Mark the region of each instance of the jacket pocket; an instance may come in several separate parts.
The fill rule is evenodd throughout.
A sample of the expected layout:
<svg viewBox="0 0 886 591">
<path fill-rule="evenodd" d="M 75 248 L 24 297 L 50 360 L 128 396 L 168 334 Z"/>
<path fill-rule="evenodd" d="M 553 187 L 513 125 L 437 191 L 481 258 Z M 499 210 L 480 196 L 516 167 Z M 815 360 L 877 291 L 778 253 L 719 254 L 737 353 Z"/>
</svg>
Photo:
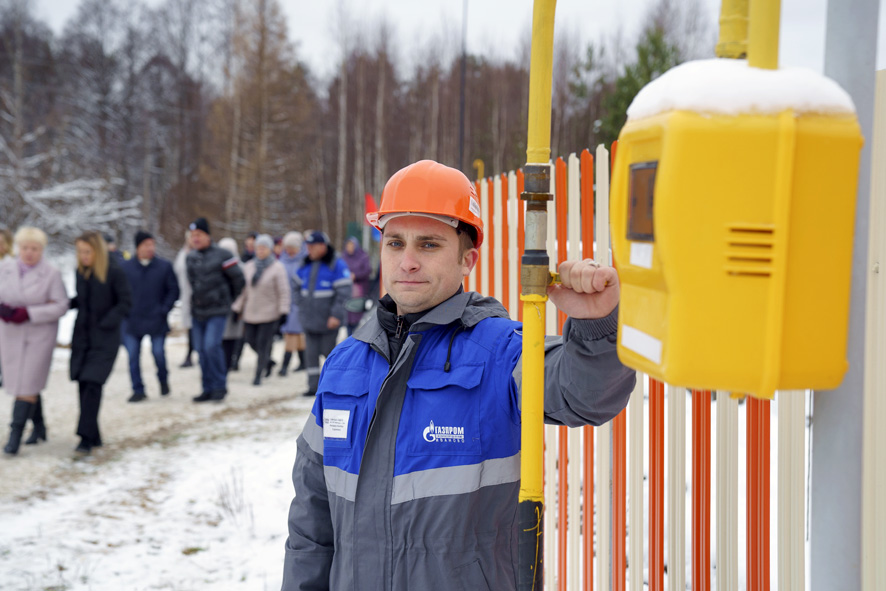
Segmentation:
<svg viewBox="0 0 886 591">
<path fill-rule="evenodd" d="M 407 382 L 409 390 L 404 405 L 403 414 L 412 430 L 407 434 L 406 445 L 407 454 L 415 456 L 436 455 L 480 455 L 482 450 L 480 407 L 480 399 L 483 394 L 478 388 L 482 379 L 485 363 L 455 365 L 448 373 L 441 367 L 417 367 Z"/>
<path fill-rule="evenodd" d="M 370 375 L 366 370 L 343 367 L 325 367 L 318 389 L 319 409 L 321 423 L 323 430 L 324 454 L 335 455 L 349 455 L 354 453 L 356 443 L 364 441 L 367 427 L 366 422 Z"/>
<path fill-rule="evenodd" d="M 452 572 L 452 578 L 460 587 L 464 591 L 488 591 L 490 588 L 481 567 L 479 560 L 474 560 L 473 562 L 454 568 Z"/>
</svg>

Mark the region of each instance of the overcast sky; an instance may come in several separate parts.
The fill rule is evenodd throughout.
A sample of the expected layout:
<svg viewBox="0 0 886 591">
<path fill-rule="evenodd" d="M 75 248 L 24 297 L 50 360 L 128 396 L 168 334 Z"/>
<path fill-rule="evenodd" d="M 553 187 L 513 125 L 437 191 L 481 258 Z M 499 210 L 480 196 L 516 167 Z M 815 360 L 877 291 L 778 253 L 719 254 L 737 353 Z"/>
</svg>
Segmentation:
<svg viewBox="0 0 886 591">
<path fill-rule="evenodd" d="M 459 47 L 463 5 L 460 0 L 344 0 L 351 19 L 357 23 L 374 23 L 382 13 L 396 26 L 395 48 L 409 56 L 411 49 L 429 36 L 447 34 Z M 516 57 L 520 37 L 531 34 L 532 0 L 468 0 L 468 52 L 511 58 Z M 290 37 L 298 43 L 298 54 L 321 78 L 332 71 L 339 57 L 335 36 L 335 14 L 339 0 L 280 0 L 288 18 Z M 600 39 L 600 34 L 620 28 L 630 39 L 651 0 L 558 0 L 556 12 L 557 35 L 572 33 L 583 45 L 589 39 Z M 780 65 L 809 67 L 819 72 L 823 70 L 824 56 L 826 0 L 782 0 Z M 37 17 L 49 22 L 55 31 L 61 31 L 65 22 L 75 11 L 79 0 L 35 0 Z M 886 68 L 886 11 L 881 6 L 877 68 Z M 716 20 L 722 0 L 701 0 L 712 20 Z M 146 0 L 152 5 L 161 0 Z"/>
</svg>

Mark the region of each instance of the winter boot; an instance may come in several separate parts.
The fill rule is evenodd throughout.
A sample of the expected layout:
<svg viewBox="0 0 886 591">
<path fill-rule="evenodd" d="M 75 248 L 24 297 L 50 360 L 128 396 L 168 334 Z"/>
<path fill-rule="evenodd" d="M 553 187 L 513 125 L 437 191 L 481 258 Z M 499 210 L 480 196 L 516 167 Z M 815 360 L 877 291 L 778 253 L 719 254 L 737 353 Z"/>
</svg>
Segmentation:
<svg viewBox="0 0 886 591">
<path fill-rule="evenodd" d="M 38 394 L 36 403 L 34 406 L 33 414 L 32 416 L 33 430 L 30 436 L 25 442 L 26 445 L 32 445 L 37 444 L 40 440 L 47 441 L 47 432 L 42 411 L 42 397 Z"/>
<path fill-rule="evenodd" d="M 192 398 L 193 402 L 200 403 L 208 401 L 212 399 L 212 392 L 206 391 L 197 396 Z"/>
<path fill-rule="evenodd" d="M 299 366 L 296 372 L 301 371 L 306 371 L 305 351 L 303 350 L 300 351 L 298 351 Z"/>
<path fill-rule="evenodd" d="M 264 377 L 268 378 L 271 374 L 274 366 L 276 366 L 276 362 L 272 359 L 269 359 L 269 360 L 266 366 L 265 371 Z"/>
<path fill-rule="evenodd" d="M 282 361 L 281 368 L 278 373 L 279 376 L 285 376 L 287 373 L 289 365 L 291 361 L 292 356 L 292 352 L 286 351 Z"/>
<path fill-rule="evenodd" d="M 16 399 L 14 404 L 12 421 L 10 425 L 11 428 L 9 440 L 4 449 L 5 454 L 15 455 L 18 451 L 25 426 L 33 413 L 35 404 L 24 400 Z"/>
</svg>

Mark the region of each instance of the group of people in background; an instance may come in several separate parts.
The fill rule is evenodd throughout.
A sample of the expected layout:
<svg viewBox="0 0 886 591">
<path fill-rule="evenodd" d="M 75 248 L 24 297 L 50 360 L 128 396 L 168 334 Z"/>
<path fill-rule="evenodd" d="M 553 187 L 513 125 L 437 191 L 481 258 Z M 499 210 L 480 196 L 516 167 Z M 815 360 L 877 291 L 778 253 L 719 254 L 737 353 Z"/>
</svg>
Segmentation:
<svg viewBox="0 0 886 591">
<path fill-rule="evenodd" d="M 78 383 L 80 410 L 77 431 L 80 441 L 76 450 L 84 454 L 103 444 L 97 422 L 104 384 L 111 372 L 121 341 L 121 324 L 131 311 L 132 292 L 122 268 L 108 253 L 106 242 L 98 232 L 86 232 L 75 240 L 77 263 L 75 296 L 69 299 L 59 272 L 43 258 L 49 237 L 36 227 L 22 227 L 15 233 L 14 242 L 17 257 L 6 256 L 0 263 L 0 363 L 4 373 L 4 389 L 15 398 L 9 438 L 3 452 L 12 455 L 17 454 L 27 422 L 33 422 L 33 431 L 25 444 L 35 444 L 47 438 L 41 394 L 47 383 L 53 351 L 56 345 L 59 319 L 71 308 L 78 310 L 71 341 L 70 378 Z"/>
<path fill-rule="evenodd" d="M 238 368 L 243 344 L 248 344 L 258 355 L 252 383 L 259 386 L 277 364 L 270 356 L 274 339 L 281 334 L 286 348 L 277 375 L 286 376 L 294 357 L 308 378 L 307 396 L 316 394 L 321 358 L 327 356 L 336 344 L 339 328 L 344 325 L 351 334 L 362 316 L 362 305 L 370 290 L 372 265 L 356 239 L 349 239 L 340 257 L 327 236 L 321 231 L 290 232 L 277 240 L 267 234 L 250 233 L 241 254 L 232 238 L 213 241 L 208 220 L 201 217 L 190 223 L 184 245 L 172 263 L 156 255 L 156 238 L 144 230 L 135 233 L 133 256 L 123 256 L 110 236 L 88 231 L 76 239 L 76 295 L 69 298 L 59 271 L 44 259 L 49 237 L 35 227 L 20 227 L 15 234 L 0 229 L 0 383 L 15 400 L 5 454 L 17 455 L 29 420 L 34 427 L 25 445 L 47 440 L 41 395 L 47 384 L 60 318 L 70 309 L 78 310 L 71 339 L 70 379 L 78 382 L 80 409 L 77 452 L 87 454 L 103 444 L 98 421 L 104 385 L 111 372 L 121 343 L 128 353 L 132 390 L 129 403 L 148 399 L 140 365 L 140 349 L 145 337 L 149 338 L 161 397 L 171 394 L 165 350 L 169 313 L 180 300 L 181 324 L 188 334 L 188 352 L 181 367 L 193 366 L 192 354 L 198 353 L 202 389 L 193 402 L 222 401 L 228 393 L 227 373 Z"/>
</svg>

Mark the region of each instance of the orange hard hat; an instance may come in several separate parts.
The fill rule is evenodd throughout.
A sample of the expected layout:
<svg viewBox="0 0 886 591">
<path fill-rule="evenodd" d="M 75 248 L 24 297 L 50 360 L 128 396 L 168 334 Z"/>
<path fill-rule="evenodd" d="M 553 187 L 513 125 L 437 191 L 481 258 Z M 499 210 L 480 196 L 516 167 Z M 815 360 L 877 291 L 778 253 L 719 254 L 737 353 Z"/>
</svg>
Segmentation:
<svg viewBox="0 0 886 591">
<path fill-rule="evenodd" d="M 434 218 L 457 228 L 459 222 L 463 222 L 473 227 L 478 235 L 473 245 L 478 248 L 483 242 L 483 222 L 480 216 L 481 211 L 474 184 L 461 171 L 430 160 L 422 160 L 407 166 L 393 175 L 385 185 L 382 195 L 379 211 L 366 214 L 366 220 L 380 231 L 390 219 L 404 215 L 417 215 Z"/>
</svg>

